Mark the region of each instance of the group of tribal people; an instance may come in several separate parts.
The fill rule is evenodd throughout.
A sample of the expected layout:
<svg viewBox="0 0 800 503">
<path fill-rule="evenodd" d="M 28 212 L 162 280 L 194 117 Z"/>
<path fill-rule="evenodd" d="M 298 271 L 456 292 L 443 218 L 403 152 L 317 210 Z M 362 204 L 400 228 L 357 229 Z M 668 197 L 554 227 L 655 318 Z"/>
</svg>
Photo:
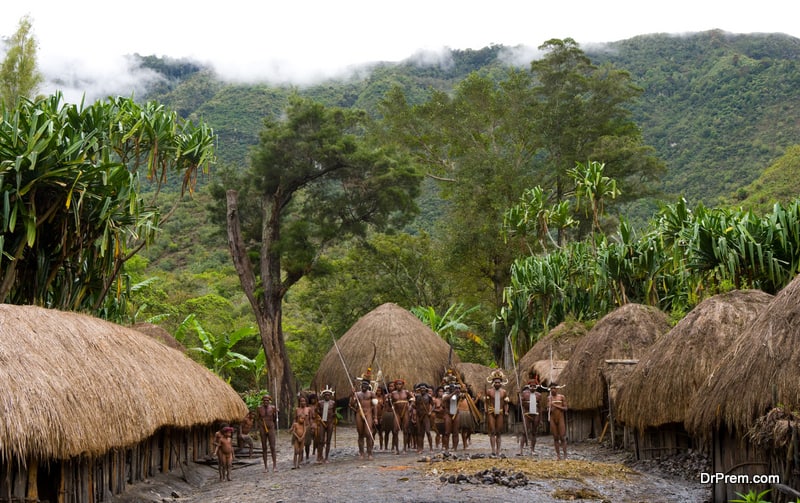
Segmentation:
<svg viewBox="0 0 800 503">
<path fill-rule="evenodd" d="M 470 445 L 472 433 L 481 422 L 483 414 L 476 403 L 471 387 L 465 385 L 452 370 L 448 370 L 440 385 L 434 389 L 424 382 L 413 386 L 413 391 L 404 389 L 405 382 L 401 379 L 384 383 L 372 381 L 370 369 L 359 378 L 361 390 L 352 392 L 349 403 L 356 416 L 359 457 L 372 459 L 376 435 L 379 439 L 379 447 L 399 454 L 398 433 L 403 433 L 403 451 L 414 448 L 418 454 L 424 450 L 426 438 L 429 450 L 434 450 L 432 436 L 435 436 L 435 447 L 445 451 L 458 449 L 460 436 L 462 450 Z M 519 398 L 524 429 L 519 438 L 519 455 L 523 454 L 524 447 L 528 444 L 533 455 L 540 421 L 540 402 L 545 405 L 558 460 L 567 458 L 566 423 L 567 399 L 559 391 L 561 387 L 554 383 L 549 388 L 541 385 L 535 374 L 522 388 Z M 508 380 L 501 370 L 495 369 L 487 378 L 488 387 L 483 396 L 483 404 L 492 457 L 500 456 L 502 435 L 506 427 L 510 402 L 506 388 Z"/>
<path fill-rule="evenodd" d="M 452 370 L 448 370 L 440 385 L 434 388 L 422 382 L 406 390 L 404 380 L 374 381 L 369 368 L 357 381 L 349 397 L 349 406 L 355 414 L 359 457 L 373 459 L 376 436 L 381 450 L 389 450 L 397 454 L 411 450 L 423 452 L 427 438 L 428 449 L 457 450 L 460 444 L 464 450 L 470 445 L 472 434 L 480 423 L 484 414 L 493 457 L 500 456 L 502 435 L 506 427 L 510 402 L 505 385 L 509 382 L 501 370 L 495 369 L 487 378 L 488 387 L 485 391 L 482 404 L 478 403 L 470 386 L 465 385 Z M 337 422 L 335 392 L 328 386 L 319 394 L 308 392 L 299 394 L 292 425 L 293 468 L 297 468 L 315 452 L 317 463 L 327 463 Z M 519 396 L 524 431 L 519 436 L 519 456 L 528 444 L 533 455 L 541 417 L 540 410 L 545 405 L 558 459 L 566 458 L 566 422 L 567 400 L 554 383 L 548 388 L 540 385 L 536 375 L 524 385 Z M 249 445 L 252 455 L 252 440 L 248 434 L 254 426 L 259 432 L 265 472 L 271 459 L 272 471 L 276 470 L 276 437 L 277 409 L 271 402 L 271 395 L 262 397 L 262 404 L 239 424 L 238 446 Z M 215 444 L 219 443 L 220 432 L 230 437 L 232 427 L 228 432 L 223 426 L 215 439 Z M 231 472 L 220 472 L 221 481 Z"/>
</svg>

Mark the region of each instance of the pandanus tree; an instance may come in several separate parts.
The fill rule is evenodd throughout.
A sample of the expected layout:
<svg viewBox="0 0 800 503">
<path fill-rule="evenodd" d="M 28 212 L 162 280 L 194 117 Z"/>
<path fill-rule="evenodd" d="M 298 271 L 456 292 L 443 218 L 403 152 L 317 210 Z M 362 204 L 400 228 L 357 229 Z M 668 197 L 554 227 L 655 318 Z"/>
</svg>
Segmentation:
<svg viewBox="0 0 800 503">
<path fill-rule="evenodd" d="M 123 272 L 125 262 L 155 238 L 157 229 L 168 213 L 157 206 L 157 195 L 147 203 L 142 194 L 142 178 L 148 177 L 157 188 L 177 173 L 181 179 L 182 192 L 192 190 L 198 172 L 207 170 L 213 160 L 213 133 L 208 127 L 179 120 L 176 114 L 153 102 L 141 106 L 128 98 L 109 99 L 87 106 L 64 103 L 59 93 L 37 101 L 20 99 L 16 107 L 4 110 L 0 126 L 0 302 L 39 305 L 63 309 L 88 311 L 109 318 L 122 317 L 128 290 Z"/>
</svg>

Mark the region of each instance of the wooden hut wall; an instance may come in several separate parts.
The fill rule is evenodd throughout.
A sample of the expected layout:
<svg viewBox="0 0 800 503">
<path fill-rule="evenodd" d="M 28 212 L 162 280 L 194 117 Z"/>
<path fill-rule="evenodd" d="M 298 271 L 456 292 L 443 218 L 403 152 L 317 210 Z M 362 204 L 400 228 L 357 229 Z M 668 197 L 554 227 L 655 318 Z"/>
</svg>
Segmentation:
<svg viewBox="0 0 800 503">
<path fill-rule="evenodd" d="M 567 438 L 571 441 L 581 441 L 593 438 L 598 438 L 602 431 L 603 421 L 603 416 L 600 409 L 589 409 L 585 410 L 569 410 L 567 413 Z"/>
<path fill-rule="evenodd" d="M 715 431 L 713 436 L 711 458 L 712 465 L 711 470 L 712 474 L 721 473 L 727 475 L 746 475 L 750 480 L 755 475 L 766 475 L 770 473 L 769 461 L 763 450 L 754 448 L 751 443 L 730 433 L 726 428 Z M 737 484 L 721 482 L 713 483 L 713 499 L 715 503 L 726 503 L 732 499 L 738 498 L 737 493 L 745 494 L 751 491 L 759 492 L 771 488 L 765 484 Z"/>
<path fill-rule="evenodd" d="M 62 503 L 109 502 L 114 496 L 125 492 L 128 485 L 140 482 L 159 473 L 180 469 L 189 459 L 196 461 L 211 454 L 213 428 L 208 425 L 187 430 L 163 428 L 150 437 L 128 448 L 113 449 L 100 456 L 82 456 L 68 460 L 30 461 L 26 464 L 17 459 L 0 462 L 0 502 L 25 501 L 46 501 Z"/>
<path fill-rule="evenodd" d="M 643 431 L 633 430 L 635 439 L 634 446 L 635 455 L 638 460 L 645 460 L 661 458 L 677 454 L 681 454 L 697 447 L 692 439 L 682 424 L 673 423 L 655 428 L 647 428 Z"/>
</svg>

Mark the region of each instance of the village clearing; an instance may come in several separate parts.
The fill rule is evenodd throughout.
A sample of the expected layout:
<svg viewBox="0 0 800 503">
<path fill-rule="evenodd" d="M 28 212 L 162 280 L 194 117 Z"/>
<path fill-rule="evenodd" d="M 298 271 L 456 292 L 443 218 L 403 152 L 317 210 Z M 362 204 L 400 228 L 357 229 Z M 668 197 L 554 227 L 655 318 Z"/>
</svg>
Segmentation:
<svg viewBox="0 0 800 503">
<path fill-rule="evenodd" d="M 631 503 L 683 502 L 688 503 L 710 501 L 710 485 L 699 484 L 699 473 L 691 474 L 694 469 L 703 470 L 703 461 L 695 458 L 645 464 L 633 462 L 631 454 L 589 441 L 569 445 L 570 460 L 556 461 L 551 436 L 538 437 L 535 455 L 517 456 L 516 438 L 512 433 L 503 436 L 503 459 L 491 459 L 488 436 L 475 433 L 469 449 L 455 453 L 456 460 L 436 452 L 394 454 L 376 449 L 374 461 L 358 459 L 355 428 L 341 425 L 337 432 L 336 446 L 332 446 L 328 465 L 318 465 L 312 461 L 293 470 L 290 437 L 286 431 L 279 431 L 277 472 L 265 473 L 258 447 L 251 458 L 239 454 L 230 481 L 219 482 L 215 463 L 189 463 L 185 470 L 157 476 L 133 486 L 113 500 L 123 502 L 215 502 L 248 503 L 310 501 L 316 502 L 449 502 L 493 501 L 508 502 L 548 502 L 569 501 Z M 515 487 L 499 484 L 503 477 L 528 481 Z M 502 474 L 489 483 L 491 473 Z"/>
</svg>

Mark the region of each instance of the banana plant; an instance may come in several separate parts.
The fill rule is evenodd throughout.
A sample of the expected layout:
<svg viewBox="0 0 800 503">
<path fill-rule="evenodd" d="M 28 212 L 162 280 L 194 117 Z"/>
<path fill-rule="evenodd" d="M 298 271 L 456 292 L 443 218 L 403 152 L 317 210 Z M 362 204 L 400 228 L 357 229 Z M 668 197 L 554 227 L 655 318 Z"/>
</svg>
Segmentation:
<svg viewBox="0 0 800 503">
<path fill-rule="evenodd" d="M 251 365 L 250 359 L 243 354 L 233 351 L 233 347 L 241 340 L 256 336 L 258 332 L 256 328 L 251 326 L 243 327 L 232 332 L 215 335 L 204 329 L 194 314 L 190 314 L 181 323 L 175 333 L 175 339 L 184 344 L 189 333 L 194 333 L 200 342 L 200 346 L 188 347 L 187 350 L 196 353 L 207 368 L 225 380 L 229 380 L 234 369 L 247 368 L 252 371 L 258 366 L 254 359 Z"/>
<path fill-rule="evenodd" d="M 456 347 L 460 346 L 462 340 L 469 341 L 483 347 L 487 347 L 486 342 L 478 335 L 471 330 L 469 326 L 464 321 L 469 314 L 477 310 L 480 306 L 473 306 L 469 308 L 465 308 L 463 303 L 453 303 L 441 316 L 437 313 L 434 307 L 429 306 L 425 307 L 419 306 L 411 308 L 411 312 L 425 324 L 452 346 Z"/>
</svg>

